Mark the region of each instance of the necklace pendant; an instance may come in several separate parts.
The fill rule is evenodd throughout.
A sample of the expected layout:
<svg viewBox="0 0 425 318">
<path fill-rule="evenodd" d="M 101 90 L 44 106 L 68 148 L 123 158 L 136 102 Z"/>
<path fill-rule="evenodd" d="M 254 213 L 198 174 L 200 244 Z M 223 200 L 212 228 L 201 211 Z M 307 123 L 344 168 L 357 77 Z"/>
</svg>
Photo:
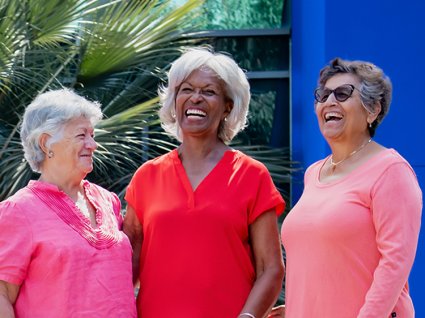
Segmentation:
<svg viewBox="0 0 425 318">
<path fill-rule="evenodd" d="M 333 155 L 330 156 L 330 163 L 332 167 L 332 171 L 333 173 L 336 168 L 336 166 L 342 163 L 349 158 L 361 150 L 367 145 L 371 142 L 372 138 L 370 138 L 367 142 L 362 145 L 357 149 L 352 152 L 346 157 L 339 161 L 335 162 L 333 160 Z"/>
</svg>

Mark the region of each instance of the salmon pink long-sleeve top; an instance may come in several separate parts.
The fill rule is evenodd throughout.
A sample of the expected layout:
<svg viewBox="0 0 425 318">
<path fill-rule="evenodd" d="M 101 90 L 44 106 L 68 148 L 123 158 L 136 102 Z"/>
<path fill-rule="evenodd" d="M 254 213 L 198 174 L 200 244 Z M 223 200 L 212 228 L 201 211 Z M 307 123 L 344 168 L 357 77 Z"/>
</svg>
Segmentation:
<svg viewBox="0 0 425 318">
<path fill-rule="evenodd" d="M 391 317 L 414 318 L 414 308 L 408 292 L 407 280 L 415 257 L 421 220 L 422 202 L 422 194 L 415 175 L 409 164 L 394 149 L 387 149 L 373 157 L 349 174 L 335 181 L 325 183 L 319 182 L 319 173 L 326 159 L 313 164 L 306 172 L 304 193 L 283 222 L 281 233 L 287 259 L 286 286 L 286 318 L 313 318 L 317 317 L 336 318 L 376 318 Z"/>
<path fill-rule="evenodd" d="M 107 317 L 122 318 L 136 318 L 136 310 L 131 271 L 131 247 L 128 238 L 119 229 L 122 223 L 120 212 L 120 201 L 116 195 L 87 181 L 82 181 L 86 196 L 95 208 L 97 227 L 93 229 L 89 219 L 82 214 L 68 196 L 54 185 L 38 181 L 30 181 L 27 187 L 20 190 L 14 195 L 0 204 L 0 280 L 21 286 L 14 308 L 16 318 L 103 318 Z"/>
<path fill-rule="evenodd" d="M 148 162 L 141 166 L 135 174 L 127 190 L 126 201 L 134 208 L 143 228 L 143 241 L 140 258 L 140 290 L 137 301 L 138 315 L 143 318 L 173 317 L 178 318 L 237 318 L 250 292 L 256 277 L 249 237 L 249 226 L 264 212 L 274 209 L 278 215 L 283 211 L 284 201 L 274 185 L 269 173 L 264 165 L 238 151 L 228 150 L 216 165 L 194 191 L 179 158 L 176 149 L 169 153 Z"/>
</svg>

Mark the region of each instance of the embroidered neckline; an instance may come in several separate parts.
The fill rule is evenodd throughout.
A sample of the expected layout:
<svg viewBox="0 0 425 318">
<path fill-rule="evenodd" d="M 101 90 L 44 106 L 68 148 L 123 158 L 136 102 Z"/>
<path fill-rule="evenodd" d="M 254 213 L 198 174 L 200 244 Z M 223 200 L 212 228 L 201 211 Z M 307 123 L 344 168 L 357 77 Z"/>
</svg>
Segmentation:
<svg viewBox="0 0 425 318">
<path fill-rule="evenodd" d="M 57 214 L 59 218 L 63 221 L 88 242 L 89 244 L 98 249 L 106 249 L 114 245 L 120 240 L 118 227 L 117 223 L 113 224 L 109 224 L 104 216 L 100 216 L 105 213 L 110 213 L 112 217 L 116 217 L 111 206 L 106 209 L 109 211 L 100 211 L 100 207 L 95 204 L 96 212 L 96 220 L 98 223 L 98 228 L 93 228 L 90 223 L 90 220 L 82 215 L 77 209 L 70 198 L 63 192 L 52 185 L 35 181 L 28 183 L 27 188 L 31 190 L 42 202 L 48 206 L 51 211 Z M 104 198 L 102 194 L 99 193 L 100 198 Z M 90 187 L 90 190 L 95 190 L 94 187 Z"/>
</svg>

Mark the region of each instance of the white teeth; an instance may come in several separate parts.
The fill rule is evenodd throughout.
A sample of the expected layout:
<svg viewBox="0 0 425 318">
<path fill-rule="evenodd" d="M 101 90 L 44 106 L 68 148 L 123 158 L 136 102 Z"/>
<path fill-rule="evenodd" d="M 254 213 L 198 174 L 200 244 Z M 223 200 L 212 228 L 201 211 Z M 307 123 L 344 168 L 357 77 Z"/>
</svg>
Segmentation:
<svg viewBox="0 0 425 318">
<path fill-rule="evenodd" d="M 188 116 L 192 116 L 190 115 L 205 117 L 206 115 L 207 114 L 203 111 L 198 109 L 189 109 L 186 111 L 186 115 Z"/>
<path fill-rule="evenodd" d="M 342 119 L 343 117 L 340 113 L 334 112 L 328 112 L 330 113 L 326 113 L 324 117 L 325 117 L 325 120 L 336 119 Z"/>
</svg>

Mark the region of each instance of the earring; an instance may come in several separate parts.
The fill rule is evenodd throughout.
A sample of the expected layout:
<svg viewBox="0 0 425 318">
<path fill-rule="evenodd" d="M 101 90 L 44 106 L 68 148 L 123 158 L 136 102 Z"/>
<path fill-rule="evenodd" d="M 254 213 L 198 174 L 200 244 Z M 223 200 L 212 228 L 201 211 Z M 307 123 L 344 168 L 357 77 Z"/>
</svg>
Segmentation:
<svg viewBox="0 0 425 318">
<path fill-rule="evenodd" d="M 226 118 L 225 116 L 224 121 L 227 122 L 227 117 Z"/>
<path fill-rule="evenodd" d="M 51 151 L 49 151 L 48 154 L 48 158 L 52 158 L 54 155 L 55 154 Z"/>
<path fill-rule="evenodd" d="M 174 118 L 176 118 L 176 114 L 174 108 L 173 110 L 172 108 L 171 113 L 172 118 L 176 119 Z"/>
<path fill-rule="evenodd" d="M 372 123 L 369 123 L 369 128 L 372 128 Z"/>
</svg>

